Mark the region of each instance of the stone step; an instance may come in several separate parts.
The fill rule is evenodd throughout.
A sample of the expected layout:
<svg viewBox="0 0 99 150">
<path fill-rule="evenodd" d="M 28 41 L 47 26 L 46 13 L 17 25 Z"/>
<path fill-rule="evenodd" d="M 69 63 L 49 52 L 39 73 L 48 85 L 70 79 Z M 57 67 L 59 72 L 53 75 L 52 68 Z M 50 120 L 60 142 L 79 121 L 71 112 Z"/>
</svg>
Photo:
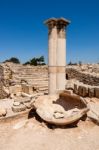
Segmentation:
<svg viewBox="0 0 99 150">
<path fill-rule="evenodd" d="M 49 72 L 45 72 L 39 71 L 40 72 L 33 71 L 35 72 L 19 72 L 19 73 L 24 75 L 25 74 L 39 74 L 37 73 L 43 74 L 47 74 Z"/>
<path fill-rule="evenodd" d="M 42 82 L 44 81 L 40 82 L 26 81 L 29 83 L 35 85 L 47 85 L 49 83 L 47 82 Z"/>
<path fill-rule="evenodd" d="M 35 75 L 28 76 L 24 76 L 18 75 L 20 76 L 15 76 L 15 77 L 28 78 L 48 78 L 47 74 L 46 76 L 41 75 L 37 75 L 33 76 Z"/>
<path fill-rule="evenodd" d="M 42 89 L 44 88 L 40 89 L 39 88 L 39 92 L 48 92 L 48 89 L 44 89 L 46 88 Z"/>
<path fill-rule="evenodd" d="M 37 72 L 42 71 L 43 72 L 47 72 L 49 70 L 43 69 L 19 69 L 15 71 L 18 71 L 22 72 L 22 70 L 25 72 Z"/>
<path fill-rule="evenodd" d="M 37 78 L 31 77 L 15 77 L 15 79 L 27 79 L 40 80 L 48 80 L 48 78 L 44 78 L 40 77 L 41 78 L 35 77 Z"/>
<path fill-rule="evenodd" d="M 35 84 L 31 85 L 36 88 L 48 88 L 48 85 L 33 85 Z"/>
<path fill-rule="evenodd" d="M 38 72 L 34 73 L 30 73 L 29 75 L 29 73 L 21 74 L 20 72 L 18 73 L 13 74 L 19 76 L 20 75 L 24 76 L 28 76 L 32 75 L 36 76 L 39 75 L 37 76 L 41 75 L 44 76 L 49 74 L 47 73 L 40 73 L 42 72 L 36 73 Z"/>
<path fill-rule="evenodd" d="M 38 79 L 39 78 L 43 79 L 44 78 L 48 78 L 48 76 L 41 76 L 43 75 L 36 76 L 32 75 L 34 76 L 13 76 L 13 78 L 31 78 Z"/>
<path fill-rule="evenodd" d="M 48 76 L 48 74 L 43 74 L 37 73 L 39 74 L 17 74 L 13 76 L 20 76 L 24 77 L 27 76 L 25 77 L 30 76 Z"/>
</svg>

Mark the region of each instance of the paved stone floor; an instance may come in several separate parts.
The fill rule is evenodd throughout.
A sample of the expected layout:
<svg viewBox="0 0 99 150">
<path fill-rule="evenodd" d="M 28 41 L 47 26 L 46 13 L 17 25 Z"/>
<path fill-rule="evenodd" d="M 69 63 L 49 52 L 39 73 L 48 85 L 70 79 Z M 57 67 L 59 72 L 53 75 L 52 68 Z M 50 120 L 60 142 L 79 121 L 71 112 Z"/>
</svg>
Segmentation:
<svg viewBox="0 0 99 150">
<path fill-rule="evenodd" d="M 47 127 L 44 123 L 41 123 L 34 118 L 30 119 L 24 123 L 24 120 L 17 120 L 16 122 L 0 123 L 0 150 L 99 150 L 99 126 L 98 126 L 93 123 L 88 121 L 84 122 L 80 121 L 78 125 L 78 127 L 72 128 L 57 128 L 51 129 Z M 20 128 L 19 125 L 21 122 L 22 126 Z M 14 128 L 17 127 L 17 129 Z"/>
</svg>

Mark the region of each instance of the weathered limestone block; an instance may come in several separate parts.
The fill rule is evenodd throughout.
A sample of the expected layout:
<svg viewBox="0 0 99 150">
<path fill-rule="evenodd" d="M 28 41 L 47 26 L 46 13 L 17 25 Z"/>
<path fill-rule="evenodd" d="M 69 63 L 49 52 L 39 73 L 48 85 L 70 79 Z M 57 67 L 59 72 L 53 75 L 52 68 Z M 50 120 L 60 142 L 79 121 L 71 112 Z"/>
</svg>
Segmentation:
<svg viewBox="0 0 99 150">
<path fill-rule="evenodd" d="M 99 87 L 96 87 L 95 90 L 95 97 L 99 98 Z"/>
<path fill-rule="evenodd" d="M 10 94 L 12 94 L 12 93 L 16 95 L 17 95 L 17 94 L 22 92 L 22 88 L 21 85 L 17 85 L 13 86 L 10 86 L 9 89 Z"/>
<path fill-rule="evenodd" d="M 9 90 L 3 86 L 2 82 L 0 82 L 0 99 L 3 99 L 8 97 L 9 95 Z"/>
<path fill-rule="evenodd" d="M 89 94 L 89 97 L 94 97 L 95 95 L 95 91 L 94 87 L 89 87 L 88 92 L 89 92 L 88 96 Z"/>
<path fill-rule="evenodd" d="M 22 92 L 29 94 L 33 94 L 33 87 L 30 85 L 22 84 Z"/>
<path fill-rule="evenodd" d="M 31 106 L 31 102 L 27 103 L 25 102 L 24 104 L 28 110 L 29 109 L 33 106 Z"/>
<path fill-rule="evenodd" d="M 99 103 L 95 103 L 91 102 L 88 104 L 88 106 L 90 110 L 87 115 L 88 115 L 88 117 L 92 119 L 92 120 L 97 122 L 98 124 L 99 122 Z"/>
<path fill-rule="evenodd" d="M 83 85 L 80 85 L 78 88 L 78 93 L 79 95 L 84 97 L 88 96 L 88 87 Z"/>
<path fill-rule="evenodd" d="M 74 86 L 74 93 L 77 94 L 78 94 L 78 89 L 79 85 L 75 83 Z"/>
<path fill-rule="evenodd" d="M 70 80 L 69 79 L 66 83 L 65 89 L 66 88 L 68 90 L 74 90 L 74 83 Z"/>
<path fill-rule="evenodd" d="M 83 94 L 84 98 L 86 96 L 88 96 L 88 86 L 84 86 L 83 89 Z"/>
<path fill-rule="evenodd" d="M 13 104 L 13 106 L 19 106 L 20 104 L 20 102 L 15 101 Z"/>
<path fill-rule="evenodd" d="M 14 97 L 14 102 L 19 102 L 21 104 L 27 103 L 31 102 L 31 98 L 29 97 L 16 97 L 15 99 Z"/>
<path fill-rule="evenodd" d="M 13 104 L 12 109 L 13 112 L 18 112 L 25 111 L 26 110 L 26 106 L 22 104 L 18 105 L 20 106 L 14 106 Z"/>
<path fill-rule="evenodd" d="M 7 95 L 11 94 L 10 93 L 8 88 L 3 86 L 3 90 L 6 94 Z"/>
</svg>

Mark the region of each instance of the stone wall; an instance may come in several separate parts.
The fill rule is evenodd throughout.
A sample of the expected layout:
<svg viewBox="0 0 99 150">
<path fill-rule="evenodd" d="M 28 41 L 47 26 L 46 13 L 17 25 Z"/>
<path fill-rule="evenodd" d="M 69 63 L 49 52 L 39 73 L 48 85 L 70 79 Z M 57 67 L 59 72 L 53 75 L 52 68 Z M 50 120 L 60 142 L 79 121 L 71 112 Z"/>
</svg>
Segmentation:
<svg viewBox="0 0 99 150">
<path fill-rule="evenodd" d="M 6 97 L 7 97 L 7 93 L 5 91 L 3 87 L 4 85 L 4 69 L 2 65 L 0 65 L 0 99 L 2 99 Z"/>
<path fill-rule="evenodd" d="M 3 68 L 0 64 L 0 82 L 3 77 Z"/>
<path fill-rule="evenodd" d="M 66 69 L 66 77 L 69 79 L 74 79 L 79 80 L 79 81 L 84 83 L 85 84 L 91 85 L 94 86 L 99 86 L 99 75 L 95 74 L 94 75 L 90 73 L 85 72 L 87 73 L 83 72 L 82 72 L 74 68 L 72 67 L 74 66 L 70 67 L 67 66 Z"/>
<path fill-rule="evenodd" d="M 85 84 L 83 84 L 83 83 L 78 81 L 78 80 L 73 79 L 71 80 L 67 80 L 66 83 L 66 90 L 72 90 L 73 92 L 74 93 L 83 97 L 91 97 L 89 98 L 94 97 L 99 98 L 99 86 L 93 86 Z"/>
<path fill-rule="evenodd" d="M 2 86 L 3 73 L 3 68 L 4 67 L 0 66 L 0 98 L 2 98 L 2 88 L 3 84 Z"/>
</svg>

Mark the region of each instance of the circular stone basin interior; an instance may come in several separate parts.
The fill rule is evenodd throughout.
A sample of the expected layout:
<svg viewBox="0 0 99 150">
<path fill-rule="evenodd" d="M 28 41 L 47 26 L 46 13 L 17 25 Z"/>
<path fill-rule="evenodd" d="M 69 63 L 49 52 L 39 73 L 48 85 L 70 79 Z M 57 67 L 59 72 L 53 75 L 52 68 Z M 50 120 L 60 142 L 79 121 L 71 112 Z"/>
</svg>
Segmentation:
<svg viewBox="0 0 99 150">
<path fill-rule="evenodd" d="M 62 93 L 60 94 L 58 99 L 55 100 L 57 101 L 53 101 L 53 104 L 58 104 L 62 106 L 65 110 L 65 111 L 69 111 L 68 110 L 76 108 L 81 109 L 86 108 L 86 104 L 83 98 L 80 97 L 75 95 L 71 95 L 66 93 Z"/>
<path fill-rule="evenodd" d="M 82 98 L 78 96 L 72 95 L 70 95 L 66 93 L 62 93 L 59 95 L 48 95 L 39 97 L 36 101 L 34 105 L 36 110 L 36 112 L 41 118 L 47 122 L 52 123 L 50 124 L 61 125 L 65 125 L 70 124 L 78 120 L 84 115 L 85 115 L 88 110 L 86 106 L 86 104 Z"/>
</svg>

